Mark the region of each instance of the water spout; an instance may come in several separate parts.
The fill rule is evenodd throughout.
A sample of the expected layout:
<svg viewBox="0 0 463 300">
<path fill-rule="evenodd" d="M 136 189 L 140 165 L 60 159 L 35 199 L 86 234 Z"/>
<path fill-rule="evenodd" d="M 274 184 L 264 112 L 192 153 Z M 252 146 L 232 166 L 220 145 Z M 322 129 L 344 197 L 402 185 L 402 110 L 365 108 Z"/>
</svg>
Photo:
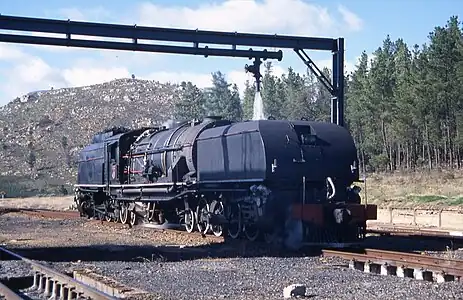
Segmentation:
<svg viewBox="0 0 463 300">
<path fill-rule="evenodd" d="M 264 112 L 264 107 L 262 99 L 260 92 L 256 91 L 255 96 L 253 108 L 253 120 L 262 120 L 266 119 Z"/>
</svg>

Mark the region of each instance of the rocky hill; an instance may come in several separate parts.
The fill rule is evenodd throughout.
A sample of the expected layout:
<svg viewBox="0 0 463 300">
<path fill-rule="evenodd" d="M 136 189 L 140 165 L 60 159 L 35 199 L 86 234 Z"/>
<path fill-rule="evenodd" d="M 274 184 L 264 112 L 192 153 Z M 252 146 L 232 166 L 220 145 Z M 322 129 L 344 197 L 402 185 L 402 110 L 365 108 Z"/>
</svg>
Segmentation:
<svg viewBox="0 0 463 300">
<path fill-rule="evenodd" d="M 90 141 L 92 136 L 97 132 L 113 126 L 137 127 L 160 123 L 169 119 L 173 111 L 173 105 L 178 95 L 178 86 L 150 81 L 134 79 L 119 79 L 107 83 L 83 87 L 34 92 L 16 99 L 0 109 L 0 192 L 5 191 L 8 196 L 20 196 L 56 193 L 64 193 L 71 190 L 76 178 L 76 156 L 79 150 Z"/>
</svg>

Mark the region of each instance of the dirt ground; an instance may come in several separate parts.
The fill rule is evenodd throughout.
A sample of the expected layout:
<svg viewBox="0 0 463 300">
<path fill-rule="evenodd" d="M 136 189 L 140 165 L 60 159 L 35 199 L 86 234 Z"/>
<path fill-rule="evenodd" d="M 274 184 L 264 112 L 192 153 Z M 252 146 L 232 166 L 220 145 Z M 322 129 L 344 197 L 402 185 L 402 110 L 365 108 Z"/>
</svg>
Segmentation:
<svg viewBox="0 0 463 300">
<path fill-rule="evenodd" d="M 43 209 L 62 210 L 69 210 L 73 203 L 73 196 L 68 196 L 64 197 L 39 197 L 17 198 L 10 198 L 0 199 L 0 207 L 25 208 Z"/>
</svg>

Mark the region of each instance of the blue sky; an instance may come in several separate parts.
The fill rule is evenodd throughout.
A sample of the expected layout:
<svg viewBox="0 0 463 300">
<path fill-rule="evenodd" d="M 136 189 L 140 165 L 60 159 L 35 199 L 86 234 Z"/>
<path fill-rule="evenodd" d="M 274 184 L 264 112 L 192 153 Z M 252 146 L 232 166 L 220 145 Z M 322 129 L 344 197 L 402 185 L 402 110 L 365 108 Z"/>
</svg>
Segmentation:
<svg viewBox="0 0 463 300">
<path fill-rule="evenodd" d="M 58 1 L 2 0 L 0 4 L 0 14 L 8 15 L 52 18 L 155 26 L 229 31 L 288 34 L 327 37 L 344 37 L 346 45 L 346 70 L 351 71 L 363 49 L 370 53 L 380 46 L 387 33 L 394 39 L 401 37 L 410 45 L 426 43 L 428 34 L 436 26 L 445 24 L 449 17 L 463 12 L 463 1 L 459 0 L 387 0 L 316 1 L 300 0 L 249 0 L 207 1 L 193 0 L 129 1 L 113 0 L 95 1 L 83 0 Z M 244 65 L 250 61 L 242 58 L 220 58 L 152 53 L 141 53 L 26 45 L 0 43 L 0 106 L 27 92 L 44 89 L 88 85 L 134 74 L 138 77 L 163 81 L 190 80 L 202 87 L 210 85 L 210 73 L 219 70 L 226 74 L 228 80 L 242 87 L 246 79 L 252 78 L 244 72 Z M 305 72 L 304 66 L 295 53 L 285 51 L 283 61 L 276 63 L 275 71 L 278 75 L 290 66 L 300 72 Z M 309 52 L 310 57 L 321 66 L 330 66 L 331 56 L 329 52 Z"/>
</svg>

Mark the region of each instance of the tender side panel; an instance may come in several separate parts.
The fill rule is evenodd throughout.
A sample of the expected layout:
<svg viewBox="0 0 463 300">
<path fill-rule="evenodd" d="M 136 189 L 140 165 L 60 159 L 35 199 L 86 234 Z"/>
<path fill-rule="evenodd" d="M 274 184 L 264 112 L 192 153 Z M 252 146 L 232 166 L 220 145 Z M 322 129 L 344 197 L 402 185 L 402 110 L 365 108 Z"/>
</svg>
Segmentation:
<svg viewBox="0 0 463 300">
<path fill-rule="evenodd" d="M 335 124 L 322 122 L 310 122 L 311 127 L 314 129 L 316 135 L 319 143 L 323 149 L 323 168 L 324 172 L 333 178 L 344 181 L 345 184 L 350 184 L 358 179 L 358 168 L 357 151 L 352 137 L 346 129 Z M 355 164 L 357 168 L 352 173 L 351 164 Z"/>
<path fill-rule="evenodd" d="M 78 176 L 77 180 L 78 184 L 104 184 L 104 143 L 94 143 L 96 144 L 91 144 L 86 147 L 80 152 L 78 164 Z"/>
<path fill-rule="evenodd" d="M 303 175 L 308 182 L 325 181 L 327 176 L 339 179 L 342 178 L 344 182 L 351 182 L 355 180 L 358 173 L 352 173 L 351 166 L 357 159 L 357 152 L 352 138 L 347 130 L 334 124 L 321 122 L 296 121 L 292 122 L 286 121 L 272 121 L 264 120 L 259 122 L 260 129 L 265 144 L 267 156 L 267 165 L 271 166 L 276 159 L 276 167 L 267 169 L 268 173 L 267 177 L 273 181 L 289 181 L 288 184 L 301 182 Z M 310 134 L 315 136 L 315 142 L 310 141 Z"/>
<path fill-rule="evenodd" d="M 302 167 L 294 162 L 294 160 L 301 160 L 301 154 L 296 135 L 287 121 L 266 120 L 262 120 L 257 122 L 262 136 L 266 154 L 265 161 L 267 166 L 266 171 L 267 172 L 266 176 L 273 188 L 274 189 L 289 190 L 299 185 L 301 176 L 298 176 L 297 169 Z"/>
<path fill-rule="evenodd" d="M 242 180 L 264 180 L 266 172 L 265 155 L 262 139 L 255 122 L 245 122 L 231 125 L 208 129 L 201 133 L 197 141 L 198 152 L 197 156 L 198 168 L 198 176 L 200 181 L 219 181 Z"/>
</svg>

